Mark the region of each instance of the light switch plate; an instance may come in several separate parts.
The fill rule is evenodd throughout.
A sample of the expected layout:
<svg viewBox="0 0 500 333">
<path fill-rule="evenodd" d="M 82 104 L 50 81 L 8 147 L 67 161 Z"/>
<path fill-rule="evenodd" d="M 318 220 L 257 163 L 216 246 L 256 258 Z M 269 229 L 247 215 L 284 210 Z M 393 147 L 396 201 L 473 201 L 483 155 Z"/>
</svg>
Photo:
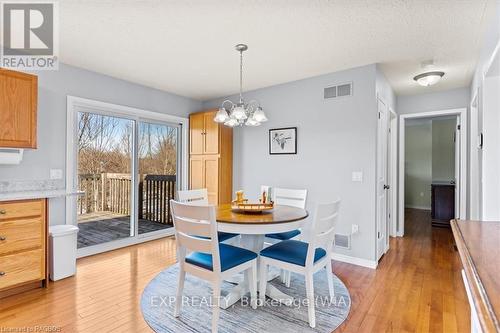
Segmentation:
<svg viewBox="0 0 500 333">
<path fill-rule="evenodd" d="M 62 169 L 50 169 L 50 179 L 53 180 L 62 179 L 63 175 L 63 173 Z"/>
<path fill-rule="evenodd" d="M 363 180 L 363 173 L 360 171 L 356 171 L 352 172 L 352 181 L 355 182 L 362 182 Z"/>
</svg>

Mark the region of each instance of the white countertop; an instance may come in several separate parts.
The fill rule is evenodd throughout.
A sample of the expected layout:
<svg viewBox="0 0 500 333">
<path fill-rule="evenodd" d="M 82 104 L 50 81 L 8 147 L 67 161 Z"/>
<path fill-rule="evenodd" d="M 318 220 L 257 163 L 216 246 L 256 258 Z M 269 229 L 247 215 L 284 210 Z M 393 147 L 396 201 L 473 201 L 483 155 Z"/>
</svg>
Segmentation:
<svg viewBox="0 0 500 333">
<path fill-rule="evenodd" d="M 60 197 L 81 195 L 85 192 L 81 191 L 77 191 L 64 189 L 57 189 L 55 190 L 42 190 L 22 191 L 0 192 L 0 201 L 25 200 L 33 199 L 50 198 L 55 198 Z"/>
</svg>

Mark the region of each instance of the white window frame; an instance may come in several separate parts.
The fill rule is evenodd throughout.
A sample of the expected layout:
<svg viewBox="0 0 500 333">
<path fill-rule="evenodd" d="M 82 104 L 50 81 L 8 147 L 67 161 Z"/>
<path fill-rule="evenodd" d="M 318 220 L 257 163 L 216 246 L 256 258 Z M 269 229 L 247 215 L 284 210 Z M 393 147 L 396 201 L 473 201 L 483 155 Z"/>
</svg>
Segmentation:
<svg viewBox="0 0 500 333">
<path fill-rule="evenodd" d="M 67 95 L 67 140 L 66 163 L 66 186 L 69 191 L 77 191 L 77 147 L 76 143 L 77 127 L 77 112 L 83 111 L 110 116 L 121 117 L 135 121 L 134 133 L 136 133 L 139 122 L 148 122 L 171 123 L 181 125 L 181 130 L 180 159 L 178 168 L 180 184 L 179 189 L 187 189 L 188 183 L 188 144 L 189 122 L 188 118 L 175 116 L 163 113 L 155 112 L 127 106 Z M 173 228 L 169 228 L 164 230 L 143 234 L 138 234 L 136 224 L 134 236 L 82 248 L 78 249 L 77 255 L 79 258 L 99 253 L 156 239 L 173 235 Z M 66 199 L 66 224 L 77 225 L 77 221 L 76 206 L 77 198 L 69 195 Z M 137 195 L 137 188 L 132 195 L 133 200 L 131 211 L 134 221 L 137 221 Z M 133 154 L 133 170 L 133 179 L 137 173 L 137 157 L 135 157 L 135 152 L 138 144 L 134 141 Z"/>
</svg>

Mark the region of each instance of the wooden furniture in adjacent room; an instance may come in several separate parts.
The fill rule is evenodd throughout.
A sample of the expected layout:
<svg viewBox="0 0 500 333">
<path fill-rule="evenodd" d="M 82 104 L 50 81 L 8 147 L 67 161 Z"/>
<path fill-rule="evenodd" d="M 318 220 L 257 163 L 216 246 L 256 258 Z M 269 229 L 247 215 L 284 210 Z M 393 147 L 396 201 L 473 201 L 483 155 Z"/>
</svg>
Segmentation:
<svg viewBox="0 0 500 333">
<path fill-rule="evenodd" d="M 449 227 L 451 219 L 455 218 L 455 185 L 447 183 L 432 183 L 431 188 L 431 207 L 432 226 L 443 227 Z"/>
<path fill-rule="evenodd" d="M 500 285 L 499 272 L 500 262 L 500 222 L 456 220 L 452 220 L 451 225 L 456 245 L 458 249 L 463 267 L 462 276 L 467 294 L 471 310 L 471 332 L 500 332 Z"/>
<path fill-rule="evenodd" d="M 12 294 L 17 290 L 21 291 L 30 288 L 44 286 L 48 281 L 47 258 L 47 203 L 46 199 L 36 199 L 34 200 L 6 201 L 0 203 L 0 297 Z"/>
<path fill-rule="evenodd" d="M 0 147 L 7 148 L 37 148 L 37 97 L 38 83 L 37 76 L 19 72 L 4 69 L 0 69 Z"/>
<path fill-rule="evenodd" d="M 214 122 L 213 119 L 217 110 L 209 110 L 190 115 L 190 144 L 189 189 L 196 189 L 207 188 L 209 203 L 214 204 L 230 203 L 232 199 L 232 158 L 233 140 L 232 129 L 221 124 Z"/>
</svg>

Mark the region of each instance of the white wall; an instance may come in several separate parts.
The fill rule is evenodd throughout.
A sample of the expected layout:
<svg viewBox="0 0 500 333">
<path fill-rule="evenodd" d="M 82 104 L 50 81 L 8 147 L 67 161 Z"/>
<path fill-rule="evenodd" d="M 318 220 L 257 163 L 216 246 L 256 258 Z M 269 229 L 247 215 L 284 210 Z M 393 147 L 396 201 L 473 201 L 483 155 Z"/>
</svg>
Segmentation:
<svg viewBox="0 0 500 333">
<path fill-rule="evenodd" d="M 377 63 L 376 68 L 376 91 L 377 97 L 381 99 L 393 112 L 396 112 L 397 101 L 397 97 L 389 83 L 381 70 L 379 65 Z"/>
<path fill-rule="evenodd" d="M 257 199 L 260 184 L 292 188 L 305 188 L 309 190 L 307 208 L 311 209 L 315 202 L 329 201 L 338 197 L 342 199 L 341 217 L 339 222 L 338 233 L 350 233 L 352 224 L 359 224 L 359 233 L 352 237 L 352 250 L 335 249 L 340 253 L 369 260 L 375 260 L 375 169 L 377 120 L 376 97 L 376 65 L 370 65 L 261 89 L 244 93 L 246 99 L 259 99 L 269 119 L 268 123 L 256 128 L 235 128 L 234 133 L 234 190 L 242 188 L 250 199 Z M 298 127 L 298 155 L 268 155 L 268 132 L 270 128 L 291 127 Z M 331 85 L 353 81 L 353 96 L 327 100 L 323 99 L 323 88 Z M 363 183 L 351 182 L 352 171 L 363 171 Z M 217 99 L 203 104 L 204 108 L 218 107 L 222 99 Z M 230 96 L 233 101 L 237 100 L 236 96 Z"/>
<path fill-rule="evenodd" d="M 405 208 L 431 209 L 431 197 L 430 193 L 432 178 L 432 122 L 430 120 L 415 124 L 407 124 L 405 128 Z"/>
<path fill-rule="evenodd" d="M 396 109 L 398 114 L 416 113 L 440 110 L 459 108 L 467 108 L 470 102 L 470 92 L 469 87 L 464 87 L 445 91 L 412 95 L 405 95 L 397 96 L 397 104 Z"/>
<path fill-rule="evenodd" d="M 66 153 L 66 96 L 70 95 L 139 108 L 179 116 L 186 116 L 190 113 L 201 109 L 201 102 L 169 93 L 117 79 L 97 73 L 66 65 L 60 64 L 58 71 L 41 71 L 37 73 L 39 86 L 38 103 L 38 148 L 34 150 L 25 150 L 23 161 L 19 166 L 0 165 L 0 180 L 42 180 L 49 179 L 49 169 L 61 169 L 65 171 Z M 65 212 L 65 200 L 60 198 L 52 200 L 49 208 L 51 224 L 64 224 Z"/>
<path fill-rule="evenodd" d="M 432 181 L 437 182 L 450 182 L 455 179 L 455 149 L 454 134 L 457 120 L 455 119 L 432 119 Z"/>
<path fill-rule="evenodd" d="M 483 82 L 483 78 L 487 70 L 494 52 L 500 40 L 500 2 L 497 0 L 496 10 L 494 15 L 486 30 L 485 36 L 480 40 L 482 41 L 480 54 L 478 60 L 478 62 L 475 68 L 472 82 L 470 88 L 470 94 L 471 98 L 476 94 L 478 89 L 482 86 Z"/>
</svg>

